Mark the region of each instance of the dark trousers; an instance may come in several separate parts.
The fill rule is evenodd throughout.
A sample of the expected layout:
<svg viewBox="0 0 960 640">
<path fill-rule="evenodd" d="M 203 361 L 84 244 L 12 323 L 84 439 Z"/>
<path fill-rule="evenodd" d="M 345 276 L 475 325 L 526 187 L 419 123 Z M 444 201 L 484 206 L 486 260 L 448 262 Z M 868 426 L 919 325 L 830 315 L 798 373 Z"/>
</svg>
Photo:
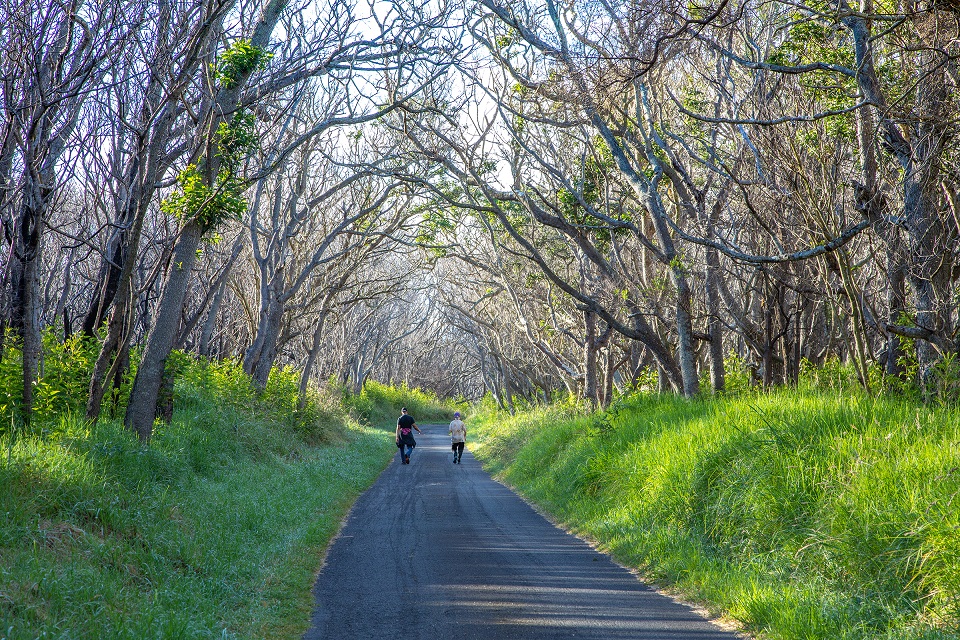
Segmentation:
<svg viewBox="0 0 960 640">
<path fill-rule="evenodd" d="M 455 459 L 459 460 L 462 456 L 464 448 L 464 442 L 453 442 L 452 445 L 452 451 L 453 449 Z"/>
</svg>

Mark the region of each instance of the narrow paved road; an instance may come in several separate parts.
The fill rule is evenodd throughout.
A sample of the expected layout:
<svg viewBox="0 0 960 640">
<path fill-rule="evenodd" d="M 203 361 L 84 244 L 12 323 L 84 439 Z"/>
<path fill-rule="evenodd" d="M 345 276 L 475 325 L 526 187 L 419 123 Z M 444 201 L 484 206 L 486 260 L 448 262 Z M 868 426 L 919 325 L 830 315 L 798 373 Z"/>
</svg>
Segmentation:
<svg viewBox="0 0 960 640">
<path fill-rule="evenodd" d="M 358 500 L 338 538 L 334 541 L 314 589 L 316 605 L 306 639 L 352 640 L 421 639 L 507 640 L 552 639 L 735 640 L 736 636 L 706 621 L 690 609 L 645 587 L 630 573 L 575 537 L 556 528 L 508 489 L 491 479 L 467 451 L 461 465 L 453 465 L 446 426 L 425 426 L 409 465 L 400 465 L 398 456 L 370 490 Z"/>
</svg>

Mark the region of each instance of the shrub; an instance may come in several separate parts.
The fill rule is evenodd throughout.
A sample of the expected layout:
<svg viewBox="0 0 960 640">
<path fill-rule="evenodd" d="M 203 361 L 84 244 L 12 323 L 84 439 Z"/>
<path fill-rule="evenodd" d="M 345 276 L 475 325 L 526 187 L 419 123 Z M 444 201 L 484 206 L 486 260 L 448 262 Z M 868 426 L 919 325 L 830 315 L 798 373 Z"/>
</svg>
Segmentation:
<svg viewBox="0 0 960 640">
<path fill-rule="evenodd" d="M 85 409 L 89 381 L 100 347 L 99 341 L 89 339 L 79 334 L 75 334 L 63 341 L 51 326 L 43 332 L 42 341 L 43 350 L 42 365 L 34 389 L 33 413 L 31 423 L 32 430 L 39 431 L 52 428 L 65 415 L 82 415 Z M 21 346 L 9 329 L 4 339 L 4 347 L 0 361 L 0 435 L 23 422 L 21 413 L 23 380 Z M 129 390 L 130 380 L 124 378 L 124 396 Z"/>
<path fill-rule="evenodd" d="M 729 394 L 734 394 L 746 392 L 753 389 L 753 375 L 751 370 L 745 359 L 737 355 L 735 352 L 731 351 L 724 360 L 725 384 L 725 392 Z"/>
<path fill-rule="evenodd" d="M 291 367 L 272 369 L 264 392 L 258 394 L 238 360 L 208 362 L 202 359 L 189 359 L 178 378 L 176 389 L 176 405 L 184 410 L 209 411 L 209 398 L 218 398 L 218 406 L 213 410 L 221 410 L 226 407 L 242 412 L 255 412 L 260 423 L 275 429 L 293 432 L 312 445 L 339 440 L 341 436 L 346 412 L 336 395 L 317 389 L 309 389 L 306 401 L 301 408 L 299 393 L 299 373 Z"/>
<path fill-rule="evenodd" d="M 402 407 L 407 407 L 410 414 L 422 423 L 434 420 L 448 420 L 452 418 L 453 411 L 448 404 L 438 398 L 432 393 L 404 385 L 393 387 L 374 381 L 367 381 L 361 393 L 354 395 L 344 391 L 345 402 L 359 419 L 369 424 L 380 426 L 388 426 L 395 423 Z"/>
</svg>

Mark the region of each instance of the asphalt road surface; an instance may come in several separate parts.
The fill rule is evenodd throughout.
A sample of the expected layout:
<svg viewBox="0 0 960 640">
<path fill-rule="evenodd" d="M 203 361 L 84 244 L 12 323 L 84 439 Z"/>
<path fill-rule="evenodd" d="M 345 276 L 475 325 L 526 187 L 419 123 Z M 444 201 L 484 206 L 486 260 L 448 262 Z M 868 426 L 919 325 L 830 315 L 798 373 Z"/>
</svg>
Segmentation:
<svg viewBox="0 0 960 640">
<path fill-rule="evenodd" d="M 512 492 L 485 473 L 467 450 L 460 465 L 453 465 L 446 425 L 424 427 L 408 466 L 400 464 L 398 455 L 370 490 L 359 498 L 329 552 L 314 588 L 316 604 L 307 640 L 461 639 L 466 640 L 549 639 L 734 640 L 738 637 L 708 622 L 690 608 L 661 595 L 639 582 L 635 576 L 575 537 L 555 527 Z"/>
</svg>

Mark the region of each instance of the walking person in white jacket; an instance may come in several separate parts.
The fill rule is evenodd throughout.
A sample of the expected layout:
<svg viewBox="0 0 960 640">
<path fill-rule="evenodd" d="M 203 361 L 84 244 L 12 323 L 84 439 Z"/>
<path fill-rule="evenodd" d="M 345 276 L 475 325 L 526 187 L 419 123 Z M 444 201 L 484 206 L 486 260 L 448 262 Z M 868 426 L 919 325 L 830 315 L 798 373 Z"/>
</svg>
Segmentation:
<svg viewBox="0 0 960 640">
<path fill-rule="evenodd" d="M 450 424 L 449 433 L 451 437 L 453 454 L 453 464 L 459 464 L 464 449 L 466 436 L 466 428 L 464 422 L 462 421 L 460 412 L 455 412 L 454 419 Z"/>
</svg>

